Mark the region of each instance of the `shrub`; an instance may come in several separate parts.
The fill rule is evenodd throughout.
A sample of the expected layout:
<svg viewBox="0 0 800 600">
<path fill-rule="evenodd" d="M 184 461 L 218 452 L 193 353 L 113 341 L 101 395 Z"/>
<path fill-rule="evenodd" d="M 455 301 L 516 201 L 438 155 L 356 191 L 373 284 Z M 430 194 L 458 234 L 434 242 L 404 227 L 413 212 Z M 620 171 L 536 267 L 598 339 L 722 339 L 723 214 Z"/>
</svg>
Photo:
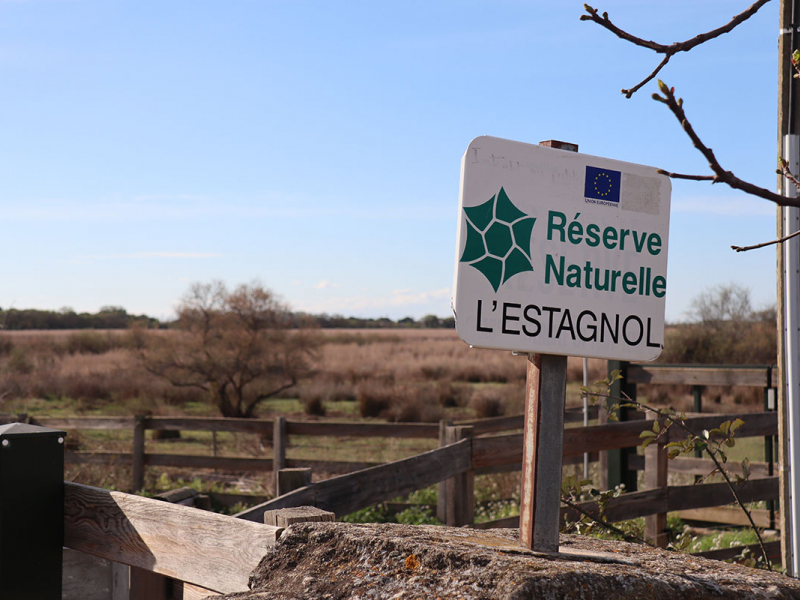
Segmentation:
<svg viewBox="0 0 800 600">
<path fill-rule="evenodd" d="M 68 338 L 66 343 L 67 351 L 71 354 L 81 353 L 82 354 L 102 354 L 109 351 L 112 347 L 111 339 L 109 335 L 104 335 L 96 331 L 90 330 L 86 330 L 71 334 Z"/>
<path fill-rule="evenodd" d="M 469 405 L 474 409 L 476 418 L 488 418 L 500 416 L 504 415 L 504 403 L 502 399 L 495 390 L 486 389 L 477 391 Z"/>
<path fill-rule="evenodd" d="M 358 404 L 359 414 L 364 418 L 381 416 L 390 406 L 392 402 L 392 395 L 393 389 L 373 383 L 360 383 L 356 389 L 356 400 Z"/>
<path fill-rule="evenodd" d="M 317 395 L 315 396 L 310 396 L 305 399 L 301 397 L 300 400 L 304 407 L 304 411 L 307 415 L 320 416 L 324 416 L 326 413 L 322 398 Z"/>
<path fill-rule="evenodd" d="M 14 347 L 11 351 L 7 363 L 8 368 L 10 372 L 24 375 L 32 373 L 34 369 L 34 365 L 25 349 L 20 347 Z"/>
</svg>

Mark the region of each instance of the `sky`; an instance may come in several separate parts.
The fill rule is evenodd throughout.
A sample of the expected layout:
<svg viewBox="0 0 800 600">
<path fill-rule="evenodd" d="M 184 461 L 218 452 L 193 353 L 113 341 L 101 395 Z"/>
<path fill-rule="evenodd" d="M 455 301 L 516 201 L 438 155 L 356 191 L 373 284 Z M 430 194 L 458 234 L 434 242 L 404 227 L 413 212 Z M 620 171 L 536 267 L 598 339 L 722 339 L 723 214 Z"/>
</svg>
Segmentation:
<svg viewBox="0 0 800 600">
<path fill-rule="evenodd" d="M 0 307 L 95 311 L 108 304 L 166 319 L 192 283 L 219 279 L 231 286 L 257 281 L 275 292 L 296 310 L 368 317 L 449 316 L 454 267 L 461 158 L 473 137 L 488 135 L 531 143 L 552 139 L 577 143 L 583 153 L 689 173 L 707 174 L 707 166 L 666 108 L 649 98 L 657 88 L 653 81 L 630 100 L 619 94 L 651 72 L 661 57 L 618 39 L 595 24 L 580 21 L 582 2 L 523 0 L 330 1 L 326 0 L 0 0 L 0 254 Z M 774 1 L 734 31 L 673 59 L 659 76 L 681 95 L 692 124 L 726 169 L 760 186 L 775 189 L 778 5 Z M 775 249 L 736 253 L 729 246 L 754 244 L 775 238 L 775 205 L 716 184 L 673 182 L 667 284 L 666 321 L 685 320 L 692 298 L 709 287 L 733 282 L 749 288 L 756 309 L 775 304 Z M 642 37 L 668 44 L 722 25 L 750 3 L 715 0 L 609 0 L 597 5 L 619 26 Z"/>
</svg>

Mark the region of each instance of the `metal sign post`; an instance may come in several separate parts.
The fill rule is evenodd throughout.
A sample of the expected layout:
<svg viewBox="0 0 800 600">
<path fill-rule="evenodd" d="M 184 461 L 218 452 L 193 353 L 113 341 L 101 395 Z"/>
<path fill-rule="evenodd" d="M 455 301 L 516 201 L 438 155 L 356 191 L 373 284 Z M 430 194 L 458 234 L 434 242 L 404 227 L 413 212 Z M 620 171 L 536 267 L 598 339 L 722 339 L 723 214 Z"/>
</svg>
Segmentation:
<svg viewBox="0 0 800 600">
<path fill-rule="evenodd" d="M 538 146 L 485 136 L 473 140 L 463 158 L 453 305 L 458 335 L 471 346 L 510 350 L 528 355 L 520 530 L 521 543 L 535 551 L 558 551 L 559 520 L 567 355 L 625 360 L 654 360 L 663 346 L 667 251 L 671 184 L 652 168 L 577 153 L 577 145 L 551 141 Z"/>
<path fill-rule="evenodd" d="M 793 574 L 800 573 L 800 537 L 798 533 L 798 522 L 800 510 L 800 239 L 796 237 L 783 243 L 783 264 L 784 352 L 785 373 L 784 377 L 788 422 L 785 434 L 789 451 L 789 480 L 791 535 L 791 560 L 787 561 Z M 784 140 L 784 155 L 793 173 L 800 172 L 800 135 L 785 135 Z M 783 207 L 783 226 L 784 236 L 800 230 L 800 209 L 793 207 Z M 788 182 L 784 184 L 784 195 L 794 197 L 798 194 L 795 186 Z"/>
</svg>

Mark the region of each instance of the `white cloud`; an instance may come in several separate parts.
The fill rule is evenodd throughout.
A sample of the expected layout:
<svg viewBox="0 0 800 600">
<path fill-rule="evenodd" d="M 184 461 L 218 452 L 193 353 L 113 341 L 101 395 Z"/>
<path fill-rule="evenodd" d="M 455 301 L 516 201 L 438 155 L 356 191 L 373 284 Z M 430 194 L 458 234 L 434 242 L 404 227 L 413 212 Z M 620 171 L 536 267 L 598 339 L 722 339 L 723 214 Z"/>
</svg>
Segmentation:
<svg viewBox="0 0 800 600">
<path fill-rule="evenodd" d="M 341 285 L 337 283 L 330 282 L 329 280 L 323 280 L 313 286 L 315 290 L 316 289 L 328 289 L 341 287 Z"/>
<path fill-rule="evenodd" d="M 302 285 L 302 281 L 300 280 L 293 280 L 291 283 L 291 285 L 296 287 Z"/>
</svg>

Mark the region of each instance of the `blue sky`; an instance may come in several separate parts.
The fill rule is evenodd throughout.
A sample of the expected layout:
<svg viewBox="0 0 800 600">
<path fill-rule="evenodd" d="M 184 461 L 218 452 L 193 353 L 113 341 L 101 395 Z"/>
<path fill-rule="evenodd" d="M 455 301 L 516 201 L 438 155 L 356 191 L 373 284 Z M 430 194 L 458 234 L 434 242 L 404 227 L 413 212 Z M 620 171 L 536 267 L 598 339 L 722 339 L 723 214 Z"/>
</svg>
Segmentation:
<svg viewBox="0 0 800 600">
<path fill-rule="evenodd" d="M 94 0 L 0 0 L 0 197 L 1 307 L 91 310 L 118 304 L 133 312 L 168 318 L 191 282 L 221 279 L 232 285 L 257 279 L 299 310 L 375 317 L 448 316 L 455 254 L 460 158 L 474 136 L 489 135 L 533 143 L 552 138 L 579 143 L 581 152 L 683 172 L 706 173 L 705 164 L 666 109 L 650 99 L 654 82 L 627 101 L 618 90 L 635 84 L 657 65 L 656 54 L 630 46 L 593 24 L 580 21 L 582 2 L 431 0 L 422 1 L 176 0 L 170 2 Z M 726 168 L 764 187 L 775 189 L 778 3 L 771 3 L 737 30 L 672 60 L 660 76 L 683 96 L 689 119 Z M 709 286 L 735 282 L 750 288 L 756 307 L 775 303 L 775 249 L 736 254 L 728 247 L 767 241 L 775 236 L 775 206 L 723 187 L 677 181 L 673 186 L 666 320 L 682 320 L 692 297 Z M 719 26 L 749 3 L 615 0 L 598 4 L 619 26 L 667 44 Z"/>
</svg>

